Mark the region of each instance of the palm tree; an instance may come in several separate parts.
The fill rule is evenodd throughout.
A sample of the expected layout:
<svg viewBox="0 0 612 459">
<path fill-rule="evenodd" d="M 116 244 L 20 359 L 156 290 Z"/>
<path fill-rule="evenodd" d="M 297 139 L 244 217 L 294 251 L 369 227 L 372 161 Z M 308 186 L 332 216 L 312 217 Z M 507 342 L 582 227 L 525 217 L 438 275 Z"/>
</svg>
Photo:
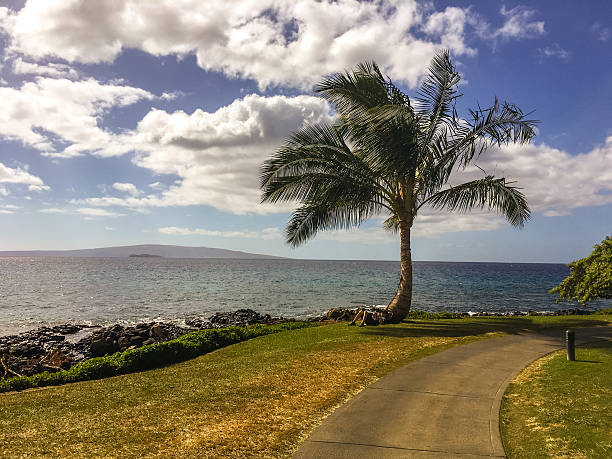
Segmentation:
<svg viewBox="0 0 612 459">
<path fill-rule="evenodd" d="M 300 203 L 286 226 L 286 239 L 291 246 L 298 246 L 316 235 L 319 230 L 342 229 L 358 226 L 370 217 L 383 215 L 388 216 L 384 224 L 386 228 L 400 233 L 401 274 L 396 294 L 387 307 L 394 321 L 400 321 L 410 312 L 412 293 L 411 227 L 422 207 L 460 211 L 486 207 L 505 216 L 514 227 L 522 227 L 531 215 L 525 196 L 513 183 L 490 175 L 455 186 L 447 186 L 452 171 L 461 170 L 491 146 L 514 142 L 527 143 L 535 134 L 535 121 L 530 119 L 517 106 L 495 100 L 491 107 L 470 110 L 468 119 L 459 118 L 455 109 L 460 76 L 451 63 L 448 50 L 435 55 L 414 101 L 382 74 L 375 62 L 359 64 L 354 71 L 333 74 L 315 86 L 315 90 L 336 107 L 337 121 L 333 124 L 309 125 L 292 134 L 284 145 L 265 161 L 261 169 L 262 202 L 296 201 Z"/>
</svg>

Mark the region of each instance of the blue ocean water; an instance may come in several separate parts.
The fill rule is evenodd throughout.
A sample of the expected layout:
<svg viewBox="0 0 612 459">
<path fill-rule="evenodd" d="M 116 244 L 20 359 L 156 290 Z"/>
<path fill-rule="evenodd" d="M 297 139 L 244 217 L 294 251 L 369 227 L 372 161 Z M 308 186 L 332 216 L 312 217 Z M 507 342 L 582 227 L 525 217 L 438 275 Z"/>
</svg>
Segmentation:
<svg viewBox="0 0 612 459">
<path fill-rule="evenodd" d="M 386 304 L 394 294 L 399 277 L 399 262 L 381 261 L 253 260 L 133 258 L 93 258 L 9 257 L 0 259 L 0 334 L 14 333 L 42 325 L 62 323 L 69 321 L 99 324 L 156 320 L 180 320 L 189 317 L 208 316 L 215 312 L 250 307 L 260 312 L 289 317 L 303 317 L 322 313 L 335 306 L 350 306 Z M 540 311 L 566 308 L 568 304 L 555 304 L 554 297 L 546 292 L 569 274 L 568 267 L 560 264 L 414 262 L 414 308 L 429 311 L 494 311 L 499 312 L 536 310 Z"/>
</svg>

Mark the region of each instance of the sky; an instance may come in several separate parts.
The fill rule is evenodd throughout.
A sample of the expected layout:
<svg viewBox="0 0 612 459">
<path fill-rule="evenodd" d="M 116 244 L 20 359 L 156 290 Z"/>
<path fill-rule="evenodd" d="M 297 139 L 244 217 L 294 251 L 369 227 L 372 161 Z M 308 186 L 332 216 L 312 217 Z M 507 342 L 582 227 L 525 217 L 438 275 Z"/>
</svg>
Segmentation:
<svg viewBox="0 0 612 459">
<path fill-rule="evenodd" d="M 424 209 L 415 222 L 412 243 L 414 260 L 534 262 L 566 262 L 588 255 L 593 245 L 612 233 L 612 2 L 557 0 L 531 2 L 382 0 L 378 1 L 249 0 L 217 1 L 159 0 L 34 0 L 0 2 L 0 112 L 0 250 L 71 249 L 150 243 L 214 247 L 298 258 L 398 260 L 398 237 L 383 230 L 380 216 L 351 231 L 323 232 L 296 250 L 284 243 L 284 229 L 292 206 L 260 205 L 258 171 L 262 162 L 281 146 L 290 133 L 307 124 L 333 120 L 334 110 L 311 89 L 326 74 L 353 68 L 358 62 L 375 60 L 396 85 L 413 97 L 435 51 L 448 48 L 461 76 L 459 114 L 467 115 L 467 109 L 491 104 L 495 97 L 516 104 L 540 122 L 537 135 L 531 144 L 489 149 L 475 164 L 488 172 L 515 181 L 523 189 L 532 210 L 532 220 L 521 230 L 514 229 L 502 218 L 491 213 L 450 214 Z"/>
</svg>

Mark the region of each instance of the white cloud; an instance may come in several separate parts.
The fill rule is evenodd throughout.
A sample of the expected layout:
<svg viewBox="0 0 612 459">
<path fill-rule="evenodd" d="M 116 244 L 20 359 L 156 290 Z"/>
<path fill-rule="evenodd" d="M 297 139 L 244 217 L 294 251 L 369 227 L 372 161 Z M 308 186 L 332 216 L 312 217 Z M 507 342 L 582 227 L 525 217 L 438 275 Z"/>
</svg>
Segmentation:
<svg viewBox="0 0 612 459">
<path fill-rule="evenodd" d="M 43 213 L 54 214 L 63 214 L 67 213 L 67 210 L 66 209 L 58 208 L 44 208 L 39 210 L 39 212 Z"/>
<path fill-rule="evenodd" d="M 474 25 L 476 22 L 476 17 L 468 10 L 456 7 L 448 7 L 442 12 L 437 12 L 430 15 L 425 23 L 423 28 L 425 32 L 432 36 L 439 36 L 442 44 L 444 47 L 455 50 L 455 52 L 460 51 L 458 54 L 476 55 L 476 50 L 467 46 L 464 41 L 464 36 L 466 25 Z"/>
<path fill-rule="evenodd" d="M 140 193 L 139 191 L 134 184 L 128 183 L 123 183 L 115 182 L 117 183 L 113 183 L 112 187 L 117 190 L 123 192 L 124 192 L 130 195 L 135 196 L 139 195 Z"/>
<path fill-rule="evenodd" d="M 46 185 L 30 185 L 28 188 L 29 191 L 39 192 L 46 191 L 50 190 L 50 187 Z"/>
<path fill-rule="evenodd" d="M 496 30 L 493 35 L 503 39 L 521 39 L 538 37 L 545 34 L 544 21 L 531 21 L 532 17 L 536 14 L 536 11 L 523 6 L 517 6 L 509 10 L 503 5 L 500 12 L 506 19 L 502 27 Z"/>
<path fill-rule="evenodd" d="M 10 194 L 8 190 L 3 186 L 0 186 L 0 196 L 8 196 Z"/>
<path fill-rule="evenodd" d="M 532 210 L 547 216 L 568 215 L 576 208 L 592 206 L 599 206 L 612 203 L 612 135 L 606 139 L 604 144 L 596 147 L 586 153 L 575 155 L 541 144 L 519 145 L 509 145 L 500 149 L 492 149 L 474 162 L 489 173 L 515 181 L 525 194 Z M 463 179 L 471 179 L 481 177 L 483 173 L 475 167 L 471 167 L 451 181 L 457 183 Z"/>
<path fill-rule="evenodd" d="M 568 51 L 560 47 L 560 45 L 556 43 L 551 45 L 544 48 L 539 49 L 540 55 L 544 57 L 555 57 L 559 58 L 563 60 L 567 60 L 571 58 L 572 54 Z"/>
<path fill-rule="evenodd" d="M 99 208 L 78 208 L 75 212 L 91 217 L 114 217 L 123 216 L 124 214 L 119 213 Z"/>
<path fill-rule="evenodd" d="M 448 7 L 443 12 L 434 12 L 431 4 L 409 0 L 380 0 L 372 3 L 355 0 L 326 1 L 304 0 L 236 0 L 229 2 L 194 2 L 190 0 L 99 0 L 87 2 L 72 0 L 30 0 L 19 12 L 4 8 L 0 17 L 0 24 L 10 36 L 10 52 L 23 54 L 35 60 L 53 56 L 72 62 L 93 63 L 113 61 L 124 48 L 135 48 L 157 56 L 195 54 L 199 66 L 207 70 L 219 71 L 230 77 L 238 77 L 256 80 L 261 89 L 274 84 L 308 88 L 325 74 L 355 65 L 359 61 L 373 59 L 380 63 L 391 77 L 415 86 L 437 48 L 449 47 L 455 55 L 472 55 L 476 51 L 465 43 L 466 27 L 483 28 L 469 8 Z M 512 39 L 536 36 L 544 32 L 543 21 L 531 21 L 534 11 L 522 6 L 508 10 L 501 8 L 506 23 L 494 34 L 499 38 Z M 423 30 L 427 32 L 427 38 L 417 34 Z"/>
<path fill-rule="evenodd" d="M 3 102 L 3 108 L 0 112 L 0 135 L 10 140 L 19 140 L 25 145 L 35 148 L 50 156 L 70 157 L 88 153 L 104 156 L 110 156 L 124 154 L 131 148 L 120 135 L 112 134 L 98 125 L 99 118 L 113 107 L 120 107 L 132 104 L 142 99 L 153 99 L 155 95 L 138 88 L 108 84 L 102 84 L 93 79 L 74 81 L 66 79 L 37 78 L 35 82 L 24 83 L 21 88 L 0 87 L 0 98 Z"/>
<path fill-rule="evenodd" d="M 41 178 L 33 175 L 23 169 L 17 168 L 10 168 L 1 163 L 0 164 L 0 183 L 20 184 L 27 185 L 30 191 L 45 191 L 50 189 L 50 187 L 44 184 Z M 8 193 L 3 186 L 0 190 L 0 194 L 6 195 Z"/>
<path fill-rule="evenodd" d="M 104 229 L 108 231 L 113 231 L 116 229 L 114 228 L 109 226 L 105 226 Z"/>
<path fill-rule="evenodd" d="M 600 23 L 595 23 L 591 28 L 591 32 L 595 35 L 596 39 L 600 41 L 608 41 L 612 36 L 612 32 L 610 28 L 602 26 Z"/>
<path fill-rule="evenodd" d="M 160 174 L 176 174 L 180 179 L 159 194 L 151 194 L 140 197 L 133 196 L 122 198 L 107 196 L 74 202 L 95 206 L 122 206 L 137 209 L 148 207 L 194 205 L 209 205 L 221 210 L 239 214 L 278 212 L 286 211 L 289 207 L 284 207 L 259 204 L 260 196 L 258 172 L 262 162 L 281 145 L 289 133 L 305 124 L 332 120 L 327 103 L 322 99 L 309 96 L 286 97 L 282 96 L 264 97 L 256 95 L 249 95 L 211 113 L 197 110 L 190 114 L 179 111 L 170 113 L 160 110 L 151 110 L 140 122 L 128 140 L 138 151 L 134 161 L 139 166 Z"/>
<path fill-rule="evenodd" d="M 251 231 L 247 230 L 239 231 L 229 231 L 209 230 L 198 228 L 192 229 L 177 227 L 163 227 L 158 230 L 161 234 L 182 236 L 189 235 L 199 235 L 220 237 L 227 238 L 236 238 L 259 239 L 269 240 L 272 239 L 278 239 L 282 237 L 280 230 L 277 228 L 266 228 L 260 231 Z"/>
<path fill-rule="evenodd" d="M 154 182 L 147 185 L 151 188 L 155 190 L 160 190 L 166 187 L 165 186 L 165 185 L 159 182 Z"/>
<path fill-rule="evenodd" d="M 69 66 L 65 64 L 54 63 L 42 64 L 24 61 L 20 56 L 13 61 L 13 72 L 16 74 L 29 74 L 53 77 L 54 78 L 68 78 L 75 79 L 79 77 L 78 72 Z"/>
<path fill-rule="evenodd" d="M 15 213 L 14 211 L 20 208 L 19 206 L 8 204 L 0 204 L 0 214 L 11 214 Z"/>
</svg>

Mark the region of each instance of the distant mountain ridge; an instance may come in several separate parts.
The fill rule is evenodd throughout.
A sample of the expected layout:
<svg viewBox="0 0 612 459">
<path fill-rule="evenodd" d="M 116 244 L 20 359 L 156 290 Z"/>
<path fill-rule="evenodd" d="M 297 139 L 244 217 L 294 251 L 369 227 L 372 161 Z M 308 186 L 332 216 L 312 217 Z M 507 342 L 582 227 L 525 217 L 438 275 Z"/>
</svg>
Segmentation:
<svg viewBox="0 0 612 459">
<path fill-rule="evenodd" d="M 67 257 L 120 257 L 141 256 L 172 258 L 214 258 L 237 259 L 283 259 L 280 257 L 216 248 L 150 244 L 143 245 L 122 246 L 101 248 L 70 250 L 42 250 L 20 251 L 0 251 L 0 256 L 44 256 Z"/>
</svg>

